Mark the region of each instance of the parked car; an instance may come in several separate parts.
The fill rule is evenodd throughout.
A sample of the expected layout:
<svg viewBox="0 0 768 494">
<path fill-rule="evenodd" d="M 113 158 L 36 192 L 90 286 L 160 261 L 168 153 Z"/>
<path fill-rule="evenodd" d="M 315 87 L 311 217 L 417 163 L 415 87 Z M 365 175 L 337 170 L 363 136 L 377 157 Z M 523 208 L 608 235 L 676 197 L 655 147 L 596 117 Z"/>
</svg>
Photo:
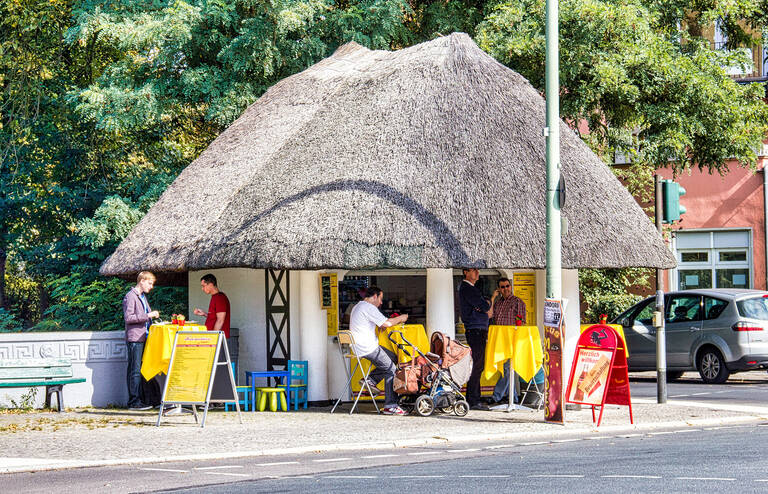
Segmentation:
<svg viewBox="0 0 768 494">
<path fill-rule="evenodd" d="M 667 373 L 668 380 L 678 379 L 683 372 L 697 370 L 705 383 L 723 383 L 734 372 L 768 368 L 768 292 L 755 290 L 735 289 L 698 289 L 665 293 L 665 313 Z M 651 322 L 655 308 L 655 297 L 650 297 L 635 305 L 612 321 L 623 326 L 629 353 L 628 363 L 630 371 L 648 371 L 656 369 L 656 329 Z"/>
</svg>

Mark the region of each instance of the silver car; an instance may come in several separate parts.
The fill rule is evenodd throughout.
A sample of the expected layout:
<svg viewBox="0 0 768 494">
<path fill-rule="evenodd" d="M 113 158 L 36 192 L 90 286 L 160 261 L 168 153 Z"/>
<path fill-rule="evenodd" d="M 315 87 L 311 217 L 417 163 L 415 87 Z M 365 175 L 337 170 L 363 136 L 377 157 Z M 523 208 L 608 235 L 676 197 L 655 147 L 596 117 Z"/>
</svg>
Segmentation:
<svg viewBox="0 0 768 494">
<path fill-rule="evenodd" d="M 755 290 L 731 289 L 700 289 L 665 293 L 665 316 L 667 363 L 667 375 L 669 380 L 677 379 L 686 371 L 697 370 L 705 383 L 724 383 L 731 373 L 768 367 L 768 292 Z M 612 321 L 623 326 L 629 352 L 628 366 L 630 371 L 647 371 L 656 369 L 656 330 L 652 324 L 652 316 L 655 309 L 655 297 L 650 297 L 635 305 Z"/>
</svg>

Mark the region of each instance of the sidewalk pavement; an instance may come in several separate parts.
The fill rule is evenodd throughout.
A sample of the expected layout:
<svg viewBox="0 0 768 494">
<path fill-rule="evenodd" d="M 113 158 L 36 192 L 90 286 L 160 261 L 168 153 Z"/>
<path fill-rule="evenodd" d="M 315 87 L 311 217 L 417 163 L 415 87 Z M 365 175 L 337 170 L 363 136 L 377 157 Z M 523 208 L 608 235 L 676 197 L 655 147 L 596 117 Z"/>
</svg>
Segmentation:
<svg viewBox="0 0 768 494">
<path fill-rule="evenodd" d="M 548 441 L 578 436 L 641 432 L 671 428 L 712 426 L 756 422 L 768 420 L 768 407 L 730 405 L 673 400 L 662 406 L 651 400 L 634 399 L 633 403 L 634 425 L 630 425 L 628 407 L 607 405 L 599 430 L 594 427 L 590 409 L 567 410 L 565 425 L 545 423 L 543 411 L 472 411 L 465 417 L 437 414 L 430 417 L 377 415 L 370 404 L 364 404 L 352 415 L 347 413 L 349 407 L 330 415 L 329 407 L 287 412 L 242 412 L 243 424 L 238 423 L 237 412 L 209 411 L 205 428 L 197 426 L 192 415 L 164 416 L 160 427 L 156 427 L 157 411 L 135 412 L 125 410 L 85 408 L 68 410 L 64 413 L 37 411 L 18 413 L 12 411 L 0 412 L 0 473 L 125 464 L 141 464 L 180 460 L 198 460 L 350 450 L 370 450 L 487 440 Z"/>
</svg>

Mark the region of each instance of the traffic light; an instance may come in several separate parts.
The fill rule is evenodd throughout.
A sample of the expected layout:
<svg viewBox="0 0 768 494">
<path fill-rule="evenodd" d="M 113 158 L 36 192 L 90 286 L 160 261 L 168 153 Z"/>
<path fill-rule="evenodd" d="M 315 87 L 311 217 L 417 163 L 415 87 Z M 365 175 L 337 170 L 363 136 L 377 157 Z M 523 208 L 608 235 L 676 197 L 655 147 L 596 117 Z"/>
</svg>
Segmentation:
<svg viewBox="0 0 768 494">
<path fill-rule="evenodd" d="M 680 216 L 686 212 L 686 208 L 680 204 L 680 196 L 685 195 L 686 190 L 677 183 L 671 180 L 662 180 L 663 214 L 663 223 L 671 223 L 680 219 Z"/>
</svg>

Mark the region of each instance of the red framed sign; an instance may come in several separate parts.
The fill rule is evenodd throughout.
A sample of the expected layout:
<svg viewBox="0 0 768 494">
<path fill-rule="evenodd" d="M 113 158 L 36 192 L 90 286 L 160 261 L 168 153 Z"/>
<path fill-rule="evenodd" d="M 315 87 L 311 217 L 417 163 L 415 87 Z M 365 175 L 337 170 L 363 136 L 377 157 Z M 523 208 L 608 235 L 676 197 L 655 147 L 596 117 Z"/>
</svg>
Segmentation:
<svg viewBox="0 0 768 494">
<path fill-rule="evenodd" d="M 595 408 L 599 406 L 600 412 L 596 426 L 600 425 L 605 403 L 629 406 L 630 423 L 633 423 L 625 346 L 615 329 L 609 326 L 599 324 L 591 326 L 584 331 L 579 338 L 568 383 L 566 398 L 567 402 L 592 406 L 593 423 L 595 420 Z"/>
</svg>

